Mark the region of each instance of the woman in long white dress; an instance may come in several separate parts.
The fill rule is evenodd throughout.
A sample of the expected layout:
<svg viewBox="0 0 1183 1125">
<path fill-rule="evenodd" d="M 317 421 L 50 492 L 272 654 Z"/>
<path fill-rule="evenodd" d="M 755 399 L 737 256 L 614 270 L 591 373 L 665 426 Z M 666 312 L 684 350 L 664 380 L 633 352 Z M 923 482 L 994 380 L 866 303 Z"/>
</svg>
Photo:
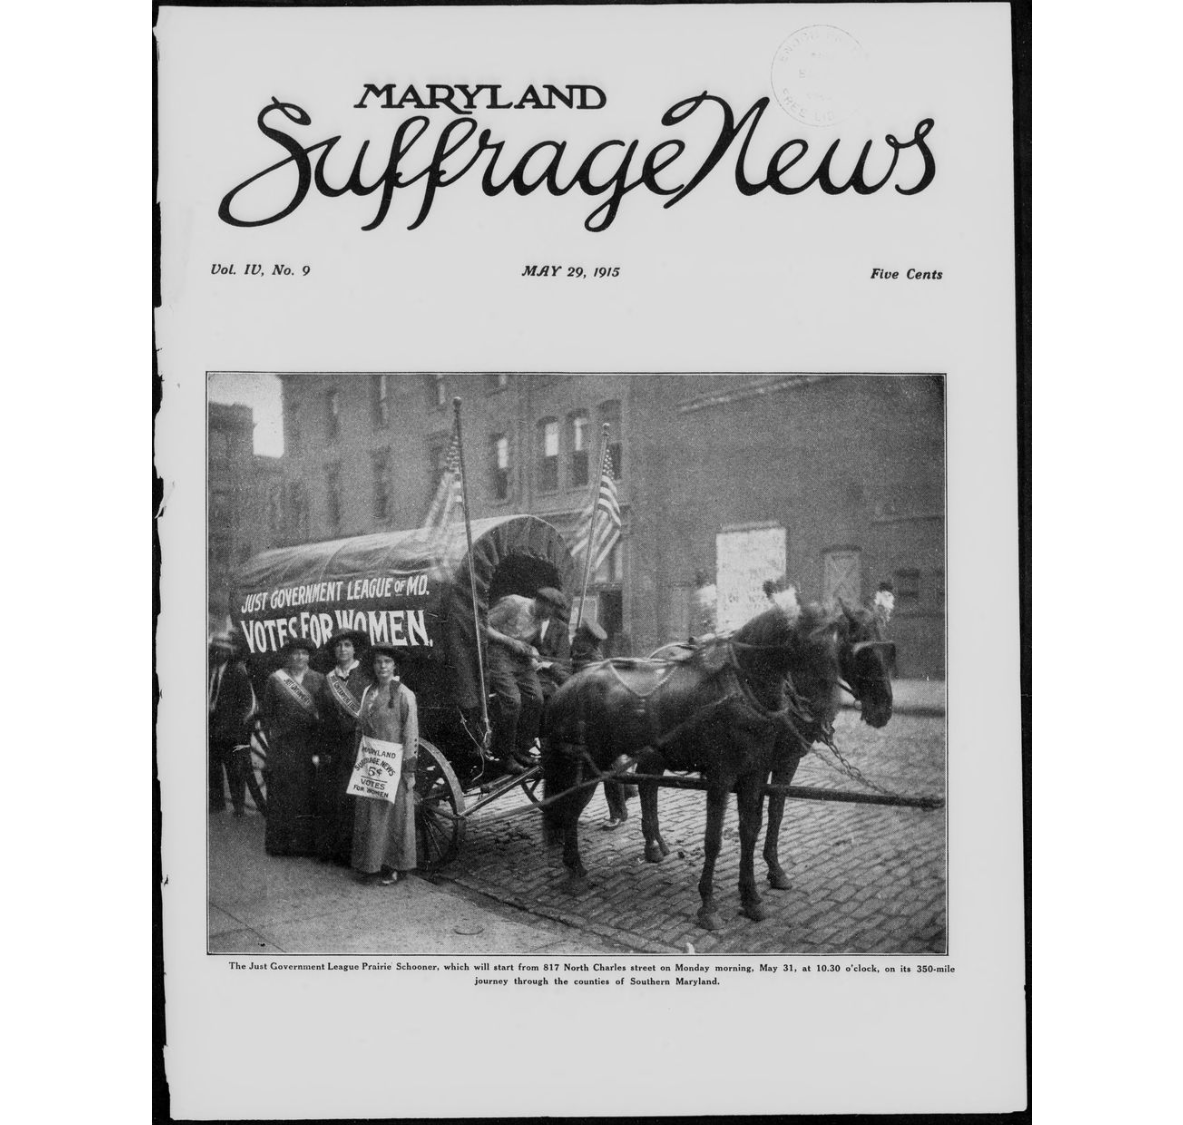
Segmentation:
<svg viewBox="0 0 1183 1125">
<path fill-rule="evenodd" d="M 367 688 L 362 699 L 359 717 L 359 734 L 382 741 L 401 744 L 403 748 L 402 767 L 395 801 L 355 795 L 355 813 L 352 858 L 352 865 L 362 882 L 392 885 L 417 865 L 414 805 L 414 787 L 418 745 L 418 721 L 415 695 L 402 683 L 398 673 L 397 650 L 378 643 L 371 650 L 375 683 Z"/>
</svg>

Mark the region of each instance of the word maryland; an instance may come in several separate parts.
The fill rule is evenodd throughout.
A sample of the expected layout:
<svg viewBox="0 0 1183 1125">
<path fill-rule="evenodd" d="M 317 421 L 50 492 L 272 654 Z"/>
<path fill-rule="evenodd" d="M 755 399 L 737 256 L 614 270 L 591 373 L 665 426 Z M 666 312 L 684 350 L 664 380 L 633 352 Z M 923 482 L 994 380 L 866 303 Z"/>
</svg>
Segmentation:
<svg viewBox="0 0 1183 1125">
<path fill-rule="evenodd" d="M 257 115 L 258 130 L 285 155 L 233 187 L 220 201 L 218 218 L 232 226 L 255 227 L 278 222 L 298 209 L 314 188 L 324 198 L 376 195 L 378 203 L 364 230 L 376 229 L 388 217 L 397 188 L 408 203 L 409 231 L 425 223 L 438 192 L 468 177 L 490 199 L 508 191 L 524 197 L 539 191 L 558 197 L 573 193 L 603 199 L 584 219 L 584 229 L 598 233 L 611 227 L 626 196 L 637 190 L 662 198 L 667 209 L 688 196 L 721 164 L 731 169 L 737 191 L 747 197 L 765 191 L 788 197 L 813 189 L 828 195 L 871 195 L 890 185 L 901 196 L 917 196 L 936 176 L 936 160 L 927 139 L 935 124 L 931 117 L 918 121 L 904 141 L 889 131 L 880 138 L 824 138 L 820 143 L 781 135 L 785 118 L 762 96 L 739 116 L 726 99 L 705 91 L 673 103 L 658 120 L 665 131 L 680 125 L 680 136 L 606 138 L 581 146 L 559 137 L 516 146 L 479 120 L 494 111 L 602 110 L 609 100 L 600 86 L 531 85 L 511 92 L 498 85 L 433 84 L 405 86 L 366 84 L 353 110 L 375 111 L 394 128 L 379 141 L 340 135 L 307 139 L 313 116 L 301 105 L 274 97 Z"/>
<path fill-rule="evenodd" d="M 308 638 L 317 646 L 323 645 L 336 631 L 353 630 L 367 633 L 372 643 L 385 643 L 397 646 L 433 646 L 428 632 L 426 609 L 392 608 L 367 609 L 352 607 L 325 609 L 326 603 L 364 600 L 370 602 L 402 597 L 420 597 L 428 593 L 428 580 L 424 574 L 407 578 L 389 576 L 313 583 L 253 593 L 245 596 L 239 609 L 239 625 L 251 654 L 276 652 L 289 640 L 298 637 Z M 308 604 L 316 607 L 284 615 L 252 619 L 253 615 L 295 610 Z"/>
</svg>

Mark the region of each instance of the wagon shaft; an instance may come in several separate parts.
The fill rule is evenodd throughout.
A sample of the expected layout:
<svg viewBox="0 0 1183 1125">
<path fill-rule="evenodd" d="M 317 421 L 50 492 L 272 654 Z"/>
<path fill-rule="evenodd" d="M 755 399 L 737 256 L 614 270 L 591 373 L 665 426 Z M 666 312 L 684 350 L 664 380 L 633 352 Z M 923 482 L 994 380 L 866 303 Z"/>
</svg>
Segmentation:
<svg viewBox="0 0 1183 1125">
<path fill-rule="evenodd" d="M 906 796 L 833 790 L 809 786 L 769 784 L 765 786 L 765 796 L 781 792 L 790 799 L 818 800 L 834 802 L 916 808 L 930 810 L 944 808 L 944 798 L 930 796 Z M 663 787 L 704 791 L 708 788 L 706 781 L 699 777 L 675 777 L 622 773 L 612 778 L 629 784 L 651 781 Z"/>
</svg>

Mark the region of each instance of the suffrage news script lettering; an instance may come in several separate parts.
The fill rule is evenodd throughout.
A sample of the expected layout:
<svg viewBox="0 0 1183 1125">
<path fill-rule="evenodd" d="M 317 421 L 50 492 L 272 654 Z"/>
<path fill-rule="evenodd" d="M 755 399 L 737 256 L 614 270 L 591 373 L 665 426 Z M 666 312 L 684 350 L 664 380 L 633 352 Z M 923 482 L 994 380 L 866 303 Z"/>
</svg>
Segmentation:
<svg viewBox="0 0 1183 1125">
<path fill-rule="evenodd" d="M 891 184 L 898 195 L 913 196 L 925 190 L 936 176 L 936 160 L 928 141 L 935 119 L 923 118 L 904 142 L 889 132 L 879 140 L 832 139 L 825 149 L 802 138 L 780 139 L 765 119 L 771 99 L 759 98 L 738 120 L 729 102 L 706 91 L 674 103 L 659 119 L 664 128 L 686 124 L 690 134 L 649 144 L 639 139 L 606 139 L 586 149 L 574 149 L 564 138 L 542 140 L 516 152 L 471 116 L 464 85 L 429 87 L 426 100 L 409 86 L 395 102 L 394 84 L 366 88 L 358 108 L 376 104 L 388 109 L 446 107 L 456 114 L 432 138 L 432 118 L 421 112 L 398 120 L 384 155 L 369 159 L 371 139 L 345 142 L 340 134 L 309 142 L 296 135 L 312 126 L 312 116 L 300 105 L 274 98 L 257 113 L 257 129 L 285 155 L 227 191 L 218 208 L 220 220 L 237 227 L 256 227 L 278 222 L 300 207 L 313 189 L 324 198 L 377 195 L 377 207 L 363 230 L 377 229 L 391 212 L 395 190 L 419 193 L 406 229 L 415 230 L 429 218 L 437 192 L 472 174 L 490 199 L 509 190 L 522 197 L 541 190 L 555 197 L 574 192 L 603 199 L 584 219 L 584 229 L 596 233 L 610 228 L 625 197 L 637 189 L 662 198 L 667 209 L 687 197 L 728 157 L 736 189 L 745 197 L 767 191 L 788 197 L 813 189 L 828 195 L 871 195 Z M 512 105 L 484 101 L 480 109 L 553 108 L 557 93 L 546 106 L 523 95 Z M 266 182 L 266 203 L 251 205 L 251 187 Z M 568 90 L 598 91 L 589 85 Z"/>
</svg>

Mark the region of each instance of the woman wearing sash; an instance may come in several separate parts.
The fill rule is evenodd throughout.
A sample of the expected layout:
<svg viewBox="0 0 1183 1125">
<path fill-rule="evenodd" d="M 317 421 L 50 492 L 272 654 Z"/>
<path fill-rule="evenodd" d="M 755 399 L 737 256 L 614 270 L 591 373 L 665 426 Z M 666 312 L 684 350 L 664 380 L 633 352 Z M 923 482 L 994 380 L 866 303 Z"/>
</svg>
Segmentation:
<svg viewBox="0 0 1183 1125">
<path fill-rule="evenodd" d="M 324 677 L 307 667 L 315 646 L 305 638 L 292 638 L 281 651 L 285 664 L 268 678 L 263 695 L 262 712 L 268 744 L 267 807 L 265 849 L 269 855 L 314 855 L 314 792 L 316 773 L 314 758 L 319 750 L 322 711 L 326 706 Z"/>
<path fill-rule="evenodd" d="M 393 801 L 372 797 L 353 797 L 355 811 L 352 864 L 361 882 L 390 885 L 415 868 L 417 861 L 414 807 L 414 785 L 418 746 L 418 725 L 416 697 L 399 679 L 396 649 L 377 643 L 371 650 L 375 683 L 366 689 L 361 702 L 359 721 L 361 737 L 402 745 L 401 771 Z"/>
<path fill-rule="evenodd" d="M 325 645 L 337 661 L 325 677 L 327 702 L 324 731 L 317 772 L 317 825 L 316 848 L 318 858 L 348 866 L 351 861 L 354 808 L 346 793 L 354 764 L 361 699 L 372 678 L 356 657 L 368 639 L 365 633 L 345 629 L 331 637 Z"/>
</svg>

